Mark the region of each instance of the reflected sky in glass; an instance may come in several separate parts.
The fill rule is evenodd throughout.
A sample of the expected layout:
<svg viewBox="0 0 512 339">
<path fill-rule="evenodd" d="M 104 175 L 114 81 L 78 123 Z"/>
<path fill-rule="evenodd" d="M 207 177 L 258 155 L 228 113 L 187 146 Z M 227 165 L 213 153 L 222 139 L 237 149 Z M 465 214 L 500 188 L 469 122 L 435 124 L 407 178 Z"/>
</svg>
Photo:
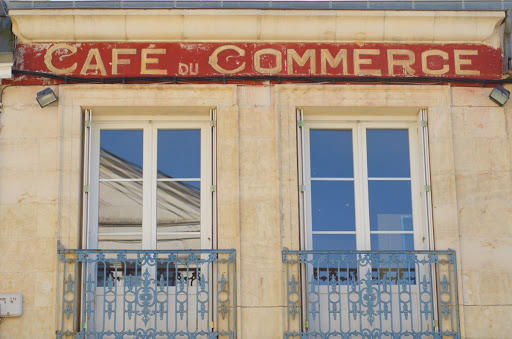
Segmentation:
<svg viewBox="0 0 512 339">
<path fill-rule="evenodd" d="M 366 135 L 367 137 L 368 177 L 410 177 L 409 142 L 407 129 L 367 129 Z"/>
<path fill-rule="evenodd" d="M 312 215 L 313 231 L 355 231 L 354 185 L 353 181 L 311 181 L 312 211 Z"/>
<path fill-rule="evenodd" d="M 356 241 L 355 234 L 313 234 L 313 250 L 356 250 Z"/>
<path fill-rule="evenodd" d="M 311 170 L 311 177 L 348 178 L 353 178 L 353 162 L 352 139 L 352 130 L 332 130 L 310 129 L 310 136 Z"/>
<path fill-rule="evenodd" d="M 106 151 L 122 160 L 142 169 L 143 165 L 143 130 L 100 130 L 100 150 Z"/>
<path fill-rule="evenodd" d="M 368 182 L 370 217 L 370 230 L 375 231 L 413 231 L 412 218 L 411 186 L 410 181 L 383 181 L 373 180 Z"/>
<path fill-rule="evenodd" d="M 158 132 L 158 161 L 158 172 L 168 177 L 175 178 L 200 178 L 200 129 L 188 130 L 164 130 L 160 129 Z"/>
<path fill-rule="evenodd" d="M 414 242 L 412 234 L 371 234 L 371 250 L 414 250 Z"/>
</svg>

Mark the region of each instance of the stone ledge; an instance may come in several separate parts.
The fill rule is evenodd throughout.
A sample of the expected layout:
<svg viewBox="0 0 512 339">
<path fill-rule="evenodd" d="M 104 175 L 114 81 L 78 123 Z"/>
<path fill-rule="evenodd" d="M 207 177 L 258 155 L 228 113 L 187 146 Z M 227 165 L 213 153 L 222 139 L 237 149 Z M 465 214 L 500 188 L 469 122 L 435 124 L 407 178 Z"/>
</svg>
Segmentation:
<svg viewBox="0 0 512 339">
<path fill-rule="evenodd" d="M 74 10 L 11 10 L 9 14 L 13 23 L 13 30 L 20 42 L 26 43 L 49 42 L 140 42 L 144 41 L 161 42 L 211 42 L 238 41 L 251 42 L 266 41 L 281 42 L 390 42 L 435 43 L 460 42 L 465 43 L 483 43 L 499 48 L 499 26 L 505 15 L 504 12 L 490 11 L 475 12 L 471 11 L 354 11 L 328 10 L 233 10 L 229 9 L 167 10 L 134 10 L 76 9 Z"/>
<path fill-rule="evenodd" d="M 6 53 L 0 52 L 0 79 L 8 79 L 12 78 L 12 67 L 14 62 L 13 59 L 13 54 L 11 53 Z"/>
<path fill-rule="evenodd" d="M 12 77 L 12 69 L 13 63 L 0 63 L 0 79 L 11 79 Z"/>
</svg>

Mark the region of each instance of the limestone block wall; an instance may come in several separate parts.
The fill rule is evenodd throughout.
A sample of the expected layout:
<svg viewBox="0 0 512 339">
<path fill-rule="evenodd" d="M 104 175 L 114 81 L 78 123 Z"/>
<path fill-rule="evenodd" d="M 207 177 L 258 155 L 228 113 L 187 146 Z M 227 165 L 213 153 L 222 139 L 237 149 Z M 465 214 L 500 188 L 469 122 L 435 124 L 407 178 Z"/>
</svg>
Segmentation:
<svg viewBox="0 0 512 339">
<path fill-rule="evenodd" d="M 34 99 L 41 86 L 9 87 L 4 89 L 0 133 L 0 293 L 22 293 L 24 300 L 23 317 L 6 319 L 0 326 L 0 338 L 53 338 L 57 329 L 60 291 L 57 266 L 57 244 L 72 248 L 79 246 L 81 202 L 82 108 L 91 108 L 99 112 L 109 111 L 118 113 L 131 107 L 131 115 L 147 107 L 164 107 L 163 114 L 173 107 L 217 108 L 217 235 L 219 248 L 235 248 L 237 252 L 237 321 L 239 338 L 281 338 L 287 323 L 284 267 L 281 261 L 282 248 L 300 248 L 297 175 L 296 107 L 333 113 L 355 110 L 361 115 L 370 112 L 412 114 L 422 108 L 428 108 L 435 245 L 437 249 L 451 248 L 457 250 L 461 328 L 464 338 L 508 338 L 512 332 L 509 316 L 512 312 L 512 227 L 512 106 L 498 107 L 488 99 L 489 88 L 460 88 L 447 86 L 321 85 L 62 85 L 54 88 L 60 98 L 59 103 L 41 109 Z"/>
<path fill-rule="evenodd" d="M 455 186 L 452 190 L 456 196 L 456 204 L 457 222 L 459 230 L 459 264 L 461 271 L 459 282 L 462 288 L 463 320 L 466 338 L 509 338 L 512 332 L 510 317 L 512 313 L 512 244 L 512 174 L 511 170 L 512 138 L 512 111 L 509 103 L 504 109 L 497 106 L 488 100 L 489 89 L 473 88 L 452 88 L 452 104 L 451 111 Z"/>
<path fill-rule="evenodd" d="M 40 86 L 28 87 L 6 87 L 3 92 L 3 106 L 0 118 L 0 293 L 21 293 L 23 298 L 23 316 L 16 318 L 5 319 L 0 326 L 0 338 L 50 338 L 55 336 L 55 319 L 57 306 L 56 291 L 56 277 L 58 226 L 59 196 L 58 191 L 60 178 L 58 173 L 59 141 L 58 107 L 54 105 L 42 110 L 35 99 L 36 93 L 44 88 Z"/>
</svg>

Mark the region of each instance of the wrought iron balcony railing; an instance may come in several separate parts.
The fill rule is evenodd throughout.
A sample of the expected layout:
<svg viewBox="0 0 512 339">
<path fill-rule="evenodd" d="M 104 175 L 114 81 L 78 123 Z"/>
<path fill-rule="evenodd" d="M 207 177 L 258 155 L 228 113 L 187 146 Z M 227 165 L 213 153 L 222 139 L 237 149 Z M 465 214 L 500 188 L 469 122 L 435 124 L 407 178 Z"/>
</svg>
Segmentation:
<svg viewBox="0 0 512 339">
<path fill-rule="evenodd" d="M 57 338 L 236 338 L 236 289 L 235 250 L 148 251 L 138 250 L 63 250 L 59 252 L 63 280 L 62 289 L 62 309 L 60 329 L 57 333 Z"/>
<path fill-rule="evenodd" d="M 447 251 L 294 251 L 284 250 L 283 261 L 286 267 L 287 285 L 287 306 L 288 327 L 284 338 L 306 338 L 310 339 L 347 338 L 459 338 L 457 286 L 455 252 L 451 250 Z"/>
</svg>

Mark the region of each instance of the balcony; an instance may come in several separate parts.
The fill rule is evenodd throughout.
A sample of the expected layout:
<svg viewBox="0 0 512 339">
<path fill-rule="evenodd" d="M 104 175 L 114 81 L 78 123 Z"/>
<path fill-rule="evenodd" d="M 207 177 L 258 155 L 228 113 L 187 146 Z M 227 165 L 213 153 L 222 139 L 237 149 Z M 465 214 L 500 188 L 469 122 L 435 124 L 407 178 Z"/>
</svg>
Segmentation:
<svg viewBox="0 0 512 339">
<path fill-rule="evenodd" d="M 286 267 L 286 303 L 288 326 L 285 333 L 285 338 L 418 338 L 460 338 L 459 327 L 455 252 L 451 250 L 447 251 L 294 251 L 284 250 L 283 261 Z"/>
<path fill-rule="evenodd" d="M 232 338 L 236 338 L 236 289 L 235 250 L 147 251 L 137 250 L 61 250 L 59 254 L 62 276 L 62 291 L 60 328 L 56 338 Z"/>
</svg>

